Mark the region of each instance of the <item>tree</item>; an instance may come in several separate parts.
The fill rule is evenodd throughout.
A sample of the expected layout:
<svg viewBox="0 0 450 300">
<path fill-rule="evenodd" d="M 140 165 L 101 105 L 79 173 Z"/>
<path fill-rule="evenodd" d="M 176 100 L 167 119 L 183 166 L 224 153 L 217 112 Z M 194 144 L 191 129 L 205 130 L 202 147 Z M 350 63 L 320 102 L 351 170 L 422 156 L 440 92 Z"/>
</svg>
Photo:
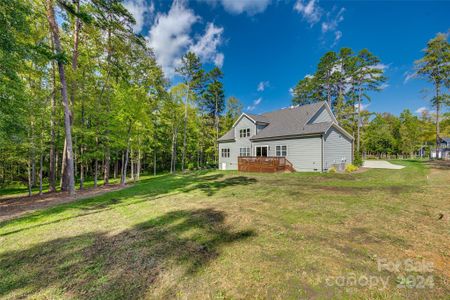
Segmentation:
<svg viewBox="0 0 450 300">
<path fill-rule="evenodd" d="M 73 157 L 72 138 L 72 134 L 70 116 L 70 110 L 68 98 L 67 88 L 67 84 L 65 76 L 64 61 L 64 55 L 61 44 L 59 33 L 59 29 L 55 19 L 53 3 L 53 0 L 46 0 L 46 5 L 47 17 L 53 40 L 55 50 L 55 54 L 57 61 L 61 87 L 62 101 L 63 99 L 65 133 L 67 149 L 67 168 L 68 186 L 68 190 L 70 195 L 75 195 L 74 165 Z"/>
<path fill-rule="evenodd" d="M 436 148 L 439 149 L 440 143 L 440 117 L 442 106 L 448 105 L 449 101 L 449 96 L 448 91 L 450 83 L 450 46 L 447 40 L 447 36 L 445 34 L 439 33 L 436 37 L 430 40 L 427 44 L 427 48 L 424 49 L 424 57 L 421 59 L 415 62 L 418 76 L 421 76 L 434 85 L 434 95 L 431 100 L 431 104 L 436 110 Z M 445 91 L 447 88 L 447 94 Z"/>
<path fill-rule="evenodd" d="M 184 128 L 183 129 L 183 142 L 182 161 L 181 165 L 183 173 L 184 172 L 186 156 L 187 142 L 188 111 L 189 100 L 191 91 L 197 92 L 202 89 L 204 80 L 204 74 L 201 63 L 199 58 L 196 54 L 192 52 L 187 52 L 181 59 L 180 66 L 175 70 L 183 79 L 184 84 L 187 86 L 185 100 Z"/>
<path fill-rule="evenodd" d="M 420 123 L 419 119 L 415 116 L 407 109 L 400 114 L 400 126 L 399 130 L 400 136 L 399 147 L 402 153 L 409 154 L 411 158 L 414 156 L 414 152 L 420 147 Z"/>
<path fill-rule="evenodd" d="M 223 112 L 225 104 L 225 97 L 223 85 L 221 81 L 223 74 L 221 70 L 217 66 L 210 71 L 207 75 L 209 82 L 203 96 L 204 100 L 204 108 L 214 119 L 215 136 L 214 149 L 215 154 L 214 156 L 217 163 L 218 160 L 218 147 L 217 140 L 219 137 L 219 126 L 220 114 Z"/>
<path fill-rule="evenodd" d="M 233 96 L 232 96 L 227 99 L 226 104 L 226 112 L 224 118 L 225 119 L 223 122 L 224 125 L 221 133 L 223 134 L 227 132 L 242 113 L 243 107 L 243 105 L 240 100 Z"/>
<path fill-rule="evenodd" d="M 356 86 L 358 103 L 357 110 L 358 115 L 357 128 L 357 146 L 356 151 L 360 152 L 360 139 L 361 118 L 362 102 L 365 98 L 368 101 L 372 100 L 367 92 L 376 91 L 380 91 L 382 83 L 386 81 L 386 77 L 383 74 L 383 69 L 379 67 L 380 62 L 379 58 L 375 56 L 367 49 L 362 49 L 358 54 L 356 62 L 357 67 L 355 71 L 356 79 Z"/>
</svg>

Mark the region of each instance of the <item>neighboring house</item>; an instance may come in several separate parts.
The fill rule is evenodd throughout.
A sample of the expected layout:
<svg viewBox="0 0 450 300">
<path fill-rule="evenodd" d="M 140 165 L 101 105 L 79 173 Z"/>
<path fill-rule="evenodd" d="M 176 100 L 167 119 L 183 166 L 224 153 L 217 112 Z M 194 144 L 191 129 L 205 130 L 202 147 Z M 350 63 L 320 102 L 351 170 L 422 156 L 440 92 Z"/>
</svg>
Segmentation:
<svg viewBox="0 0 450 300">
<path fill-rule="evenodd" d="M 291 162 L 295 171 L 325 171 L 333 166 L 340 167 L 352 163 L 353 145 L 353 138 L 350 134 L 340 127 L 327 102 L 320 102 L 311 104 L 283 109 L 259 115 L 243 113 L 226 134 L 218 139 L 219 145 L 219 170 L 238 170 L 238 156 L 251 156 L 284 157 Z"/>
<path fill-rule="evenodd" d="M 430 153 L 431 158 L 435 158 L 449 160 L 450 158 L 450 137 L 441 137 L 443 138 L 439 138 L 440 145 L 438 151 L 435 150 L 437 149 L 432 149 Z"/>
</svg>

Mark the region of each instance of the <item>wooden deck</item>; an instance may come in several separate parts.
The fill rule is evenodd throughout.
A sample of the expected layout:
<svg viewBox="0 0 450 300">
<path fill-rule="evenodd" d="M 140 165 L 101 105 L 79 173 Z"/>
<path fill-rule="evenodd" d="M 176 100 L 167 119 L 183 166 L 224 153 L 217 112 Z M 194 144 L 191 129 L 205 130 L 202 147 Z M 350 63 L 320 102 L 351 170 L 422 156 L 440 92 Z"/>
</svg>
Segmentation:
<svg viewBox="0 0 450 300">
<path fill-rule="evenodd" d="M 292 165 L 286 158 L 282 157 L 264 157 L 248 156 L 243 157 L 238 157 L 238 170 L 246 172 L 265 172 L 270 173 L 287 171 L 291 172 L 295 171 Z"/>
</svg>

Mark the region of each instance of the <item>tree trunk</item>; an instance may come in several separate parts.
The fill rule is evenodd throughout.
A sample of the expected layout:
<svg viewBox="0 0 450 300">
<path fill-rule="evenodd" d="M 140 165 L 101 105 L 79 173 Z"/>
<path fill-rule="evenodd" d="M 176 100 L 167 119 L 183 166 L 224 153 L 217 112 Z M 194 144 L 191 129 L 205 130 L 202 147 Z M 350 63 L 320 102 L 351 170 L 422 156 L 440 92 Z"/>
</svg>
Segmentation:
<svg viewBox="0 0 450 300">
<path fill-rule="evenodd" d="M 138 152 L 138 154 L 136 166 L 136 178 L 139 182 L 140 177 L 141 165 L 141 151 L 139 147 Z"/>
<path fill-rule="evenodd" d="M 219 159 L 218 147 L 219 129 L 219 120 L 218 107 L 218 103 L 217 96 L 216 94 L 215 109 L 215 121 L 216 137 L 214 143 L 214 148 L 215 158 L 214 156 L 215 163 L 217 166 Z"/>
<path fill-rule="evenodd" d="M 190 89 L 189 83 L 187 86 L 187 92 L 185 101 L 185 105 L 184 124 L 183 143 L 182 162 L 182 172 L 184 172 L 185 168 L 186 151 L 187 145 L 187 131 L 188 111 L 188 105 Z"/>
<path fill-rule="evenodd" d="M 83 190 L 84 178 L 84 167 L 83 163 L 81 163 L 80 168 L 80 190 Z"/>
<path fill-rule="evenodd" d="M 128 128 L 127 141 L 127 147 L 124 160 L 125 160 L 124 163 L 122 170 L 121 183 L 121 185 L 126 185 L 126 177 L 128 162 L 129 153 L 130 145 L 131 123 Z"/>
<path fill-rule="evenodd" d="M 153 154 L 153 175 L 156 176 L 156 152 L 154 149 Z"/>
<path fill-rule="evenodd" d="M 133 158 L 133 150 L 130 150 L 131 154 L 129 155 L 131 156 L 130 161 L 130 167 L 131 177 L 134 183 L 135 179 L 135 174 L 134 170 L 135 164 Z"/>
<path fill-rule="evenodd" d="M 39 178 L 39 195 L 42 195 L 43 193 L 43 160 L 44 156 L 42 152 L 40 155 Z"/>
<path fill-rule="evenodd" d="M 67 166 L 68 188 L 70 196 L 75 195 L 75 186 L 74 173 L 72 139 L 70 116 L 70 111 L 68 98 L 67 93 L 67 85 L 66 81 L 63 61 L 60 59 L 58 59 L 58 63 L 59 75 L 61 83 L 61 92 L 63 101 L 64 113 L 64 119 L 66 140 L 67 154 Z M 58 26 L 55 20 L 53 5 L 53 0 L 46 0 L 47 8 L 47 17 L 52 34 L 53 39 L 56 52 L 57 55 L 61 56 L 63 52 L 61 46 L 59 34 Z"/>
<path fill-rule="evenodd" d="M 94 165 L 94 187 L 95 189 L 98 185 L 98 160 L 96 157 Z"/>
<path fill-rule="evenodd" d="M 60 187 L 61 191 L 66 191 L 68 190 L 68 186 L 67 167 L 67 142 L 65 139 L 64 144 L 62 157 L 61 164 L 61 168 Z"/>
<path fill-rule="evenodd" d="M 109 141 L 107 141 L 106 144 L 107 144 L 105 147 L 105 153 L 104 172 L 104 185 L 108 185 L 109 183 L 110 164 L 110 156 Z M 114 175 L 114 178 L 116 178 L 116 172 Z"/>
<path fill-rule="evenodd" d="M 173 129 L 172 143 L 172 147 L 171 164 L 171 173 L 174 173 L 176 170 L 176 160 L 177 152 L 176 154 L 177 142 L 177 133 L 178 129 L 175 125 Z"/>
<path fill-rule="evenodd" d="M 440 104 L 440 84 L 438 83 L 436 83 L 436 158 L 440 147 Z"/>
<path fill-rule="evenodd" d="M 360 135 L 361 117 L 361 89 L 359 90 L 358 103 L 358 111 L 357 128 L 357 153 L 360 153 Z"/>
<path fill-rule="evenodd" d="M 27 165 L 28 177 L 28 196 L 31 197 L 32 195 L 32 190 L 31 173 L 31 161 L 29 160 Z"/>
<path fill-rule="evenodd" d="M 117 178 L 118 170 L 118 160 L 119 162 L 118 158 L 116 158 L 114 166 L 114 173 L 113 175 L 115 180 Z"/>
<path fill-rule="evenodd" d="M 56 99 L 56 74 L 55 70 L 56 68 L 54 62 L 52 62 L 52 78 L 53 84 L 52 88 L 53 88 L 51 99 L 51 108 L 50 125 L 51 137 L 49 158 L 50 162 L 49 171 L 49 192 L 56 192 L 56 169 L 55 164 L 56 160 L 55 145 L 55 121 Z"/>
</svg>

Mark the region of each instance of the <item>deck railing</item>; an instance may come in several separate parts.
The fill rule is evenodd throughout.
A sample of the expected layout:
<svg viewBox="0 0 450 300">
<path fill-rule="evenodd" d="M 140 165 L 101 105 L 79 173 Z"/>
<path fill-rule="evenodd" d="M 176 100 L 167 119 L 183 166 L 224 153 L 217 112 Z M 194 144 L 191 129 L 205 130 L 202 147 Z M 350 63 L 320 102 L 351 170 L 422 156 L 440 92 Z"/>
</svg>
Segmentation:
<svg viewBox="0 0 450 300">
<path fill-rule="evenodd" d="M 290 171 L 294 171 L 292 164 L 284 157 L 268 157 L 246 156 L 239 156 L 238 159 L 238 170 L 248 172 L 271 172 Z"/>
</svg>

